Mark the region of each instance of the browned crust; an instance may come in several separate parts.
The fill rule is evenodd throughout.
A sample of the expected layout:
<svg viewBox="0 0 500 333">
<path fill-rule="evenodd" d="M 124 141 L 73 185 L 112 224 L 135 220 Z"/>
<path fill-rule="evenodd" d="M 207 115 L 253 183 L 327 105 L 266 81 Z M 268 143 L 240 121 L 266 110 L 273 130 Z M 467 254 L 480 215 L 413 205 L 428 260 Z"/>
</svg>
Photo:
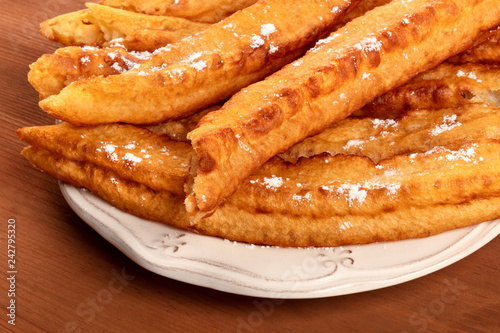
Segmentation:
<svg viewBox="0 0 500 333">
<path fill-rule="evenodd" d="M 300 160 L 295 166 L 276 157 L 243 182 L 242 186 L 211 216 L 194 225 L 190 223 L 179 197 L 164 191 L 154 191 L 144 185 L 125 180 L 112 171 L 87 162 L 76 162 L 34 147 L 26 148 L 23 153 L 31 163 L 55 177 L 74 185 L 87 188 L 119 208 L 138 216 L 209 235 L 250 243 L 283 246 L 334 246 L 389 241 L 428 236 L 500 217 L 500 140 L 486 140 L 462 147 L 455 152 L 441 147 L 422 154 L 395 156 L 376 165 L 364 157 L 323 154 L 313 158 Z"/>
<path fill-rule="evenodd" d="M 178 196 L 167 191 L 155 191 L 142 184 L 122 178 L 112 170 L 96 166 L 95 164 L 82 161 L 74 161 L 40 148 L 31 146 L 23 149 L 22 154 L 35 166 L 55 178 L 76 186 L 88 189 L 117 208 L 145 219 L 156 221 L 161 217 L 162 222 L 173 224 L 183 228 L 187 228 L 187 220 L 183 219 L 184 211 L 182 204 L 182 196 Z M 182 221 L 186 221 L 183 225 Z"/>
<path fill-rule="evenodd" d="M 16 131 L 19 138 L 30 144 L 71 160 L 92 163 L 105 169 L 111 170 L 122 178 L 143 184 L 156 191 L 168 191 L 180 195 L 184 193 L 184 184 L 188 175 L 192 149 L 189 144 L 174 141 L 165 136 L 152 133 L 147 130 L 124 124 L 114 124 L 91 127 L 79 127 L 66 123 L 56 125 L 22 128 Z"/>
<path fill-rule="evenodd" d="M 193 21 L 215 23 L 221 20 L 237 11 L 245 8 L 255 3 L 258 0 L 213 0 L 209 1 L 189 0 L 182 0 L 178 1 L 170 0 L 101 0 L 100 3 L 111 7 L 121 8 L 141 13 L 152 15 L 162 15 L 178 17 L 182 17 Z"/>
<path fill-rule="evenodd" d="M 310 137 L 295 145 L 279 156 L 285 160 L 295 163 L 301 158 L 314 156 L 323 153 L 364 156 L 369 158 L 375 163 L 401 154 L 422 153 L 438 146 L 445 146 L 451 149 L 458 149 L 461 145 L 485 139 L 500 139 L 500 108 L 496 108 L 471 104 L 459 107 L 434 110 L 414 110 L 406 112 L 395 119 L 386 119 L 366 118 L 360 119 L 350 118 L 343 121 L 315 136 Z"/>
<path fill-rule="evenodd" d="M 220 109 L 220 105 L 215 105 L 204 110 L 187 117 L 172 121 L 149 126 L 145 127 L 150 131 L 154 133 L 170 136 L 169 137 L 174 140 L 184 142 L 190 142 L 187 138 L 188 133 L 192 131 L 197 125 L 200 119 L 207 114 L 214 111 Z"/>
<path fill-rule="evenodd" d="M 370 117 L 395 118 L 407 110 L 450 108 L 468 104 L 485 104 L 496 107 L 500 107 L 500 62 L 493 64 L 451 64 L 446 62 L 417 76 L 406 84 L 396 88 L 378 97 L 352 114 L 358 117 Z"/>
<path fill-rule="evenodd" d="M 308 136 L 318 133 L 347 116 L 374 98 L 404 83 L 414 76 L 435 66 L 450 56 L 464 50 L 472 44 L 478 35 L 498 24 L 500 20 L 500 9 L 494 0 L 475 1 L 457 0 L 420 0 L 410 2 L 394 1 L 384 6 L 379 7 L 352 21 L 329 37 L 300 60 L 285 67 L 265 80 L 257 83 L 234 95 L 221 109 L 204 117 L 197 128 L 188 135 L 200 160 L 194 187 L 187 200 L 191 202 L 196 199 L 195 219 L 211 214 L 223 200 L 234 192 L 242 181 L 275 154 L 282 152 Z"/>
<path fill-rule="evenodd" d="M 474 46 L 474 47 L 456 55 L 447 60 L 450 62 L 459 64 L 462 63 L 498 63 L 498 59 L 500 59 L 500 26 L 487 32 L 479 38 L 478 42 Z"/>
<path fill-rule="evenodd" d="M 187 116 L 226 99 L 246 85 L 259 80 L 300 56 L 323 34 L 328 32 L 358 0 L 330 0 L 317 7 L 315 0 L 302 0 L 299 5 L 293 0 L 269 0 L 259 2 L 212 26 L 200 33 L 159 50 L 139 68 L 119 76 L 97 77 L 75 82 L 54 95 L 42 101 L 40 107 L 55 117 L 79 125 L 91 125 L 115 122 L 124 122 L 136 124 L 152 124 Z M 332 7 L 340 9 L 332 12 Z"/>
<path fill-rule="evenodd" d="M 41 23 L 40 28 L 41 34 L 48 39 L 69 46 L 90 46 L 107 47 L 115 43 L 118 39 L 128 50 L 152 52 L 158 48 L 192 35 L 207 28 L 209 24 L 192 22 L 182 18 L 167 16 L 151 16 L 113 8 L 92 3 L 87 3 L 88 9 L 57 16 Z"/>
<path fill-rule="evenodd" d="M 101 49 L 90 47 L 82 47 L 71 47 L 60 48 L 53 53 L 44 55 L 31 65 L 28 74 L 28 79 L 30 83 L 39 94 L 41 100 L 53 95 L 57 94 L 65 87 L 71 83 L 88 77 L 115 75 L 131 69 L 135 66 L 139 66 L 145 60 L 121 48 L 111 48 Z"/>
</svg>

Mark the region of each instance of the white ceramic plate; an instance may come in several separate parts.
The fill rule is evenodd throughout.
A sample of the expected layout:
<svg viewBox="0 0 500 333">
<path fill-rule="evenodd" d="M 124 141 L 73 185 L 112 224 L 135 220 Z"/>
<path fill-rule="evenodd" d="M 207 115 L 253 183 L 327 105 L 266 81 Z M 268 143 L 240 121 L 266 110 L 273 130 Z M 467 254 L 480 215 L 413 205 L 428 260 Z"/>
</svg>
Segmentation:
<svg viewBox="0 0 500 333">
<path fill-rule="evenodd" d="M 478 249 L 500 234 L 500 219 L 426 238 L 366 245 L 329 248 L 301 248 L 295 249 L 249 245 L 191 233 L 162 224 L 141 219 L 119 210 L 88 191 L 61 183 L 61 190 L 67 201 L 77 214 L 101 235 L 138 264 L 149 270 L 166 277 L 192 284 L 237 294 L 259 297 L 280 298 L 314 298 L 347 294 L 376 289 L 397 284 L 423 276 L 460 260 Z"/>
</svg>

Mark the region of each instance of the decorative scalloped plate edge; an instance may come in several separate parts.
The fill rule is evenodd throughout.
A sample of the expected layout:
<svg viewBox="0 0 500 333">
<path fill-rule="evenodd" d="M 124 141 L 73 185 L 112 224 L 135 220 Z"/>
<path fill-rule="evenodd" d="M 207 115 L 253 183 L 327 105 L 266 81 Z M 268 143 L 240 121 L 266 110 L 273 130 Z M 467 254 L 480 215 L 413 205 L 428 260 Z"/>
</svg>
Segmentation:
<svg viewBox="0 0 500 333">
<path fill-rule="evenodd" d="M 171 227 L 165 224 L 144 220 L 119 210 L 90 192 L 61 182 L 61 190 L 70 207 L 89 225 L 104 238 L 139 265 L 162 276 L 195 285 L 241 295 L 281 299 L 330 297 L 372 290 L 399 284 L 429 274 L 452 264 L 476 251 L 500 234 L 500 219 L 446 232 L 438 235 L 420 239 L 331 248 L 284 248 L 244 244 L 192 233 Z"/>
</svg>

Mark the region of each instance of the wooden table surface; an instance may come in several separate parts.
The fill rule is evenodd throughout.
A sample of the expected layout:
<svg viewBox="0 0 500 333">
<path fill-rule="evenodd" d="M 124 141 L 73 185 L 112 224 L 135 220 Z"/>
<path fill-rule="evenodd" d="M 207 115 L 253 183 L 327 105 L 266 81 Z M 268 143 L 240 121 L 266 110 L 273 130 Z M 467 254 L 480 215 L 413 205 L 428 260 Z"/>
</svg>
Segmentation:
<svg viewBox="0 0 500 333">
<path fill-rule="evenodd" d="M 0 23 L 2 52 L 0 64 L 1 122 L 1 232 L 1 302 L 0 331 L 31 332 L 189 332 L 197 331 L 248 332 L 493 332 L 500 327 L 500 274 L 499 263 L 500 241 L 499 237 L 466 258 L 437 272 L 406 283 L 378 290 L 343 296 L 318 299 L 288 300 L 270 306 L 270 300 L 230 294 L 187 284 L 159 276 L 137 265 L 100 236 L 74 213 L 62 197 L 57 182 L 34 168 L 19 154 L 24 144 L 15 137 L 15 129 L 25 126 L 52 124 L 53 120 L 37 108 L 38 96 L 27 80 L 28 65 L 44 53 L 52 52 L 58 46 L 43 39 L 38 33 L 38 23 L 55 15 L 83 8 L 83 0 L 13 1 L 1 0 Z M 9 221 L 15 225 L 15 284 L 9 284 L 7 238 Z M 124 272 L 129 279 L 123 280 L 118 291 L 103 303 L 96 302 L 96 298 L 117 281 L 115 272 Z M 10 300 L 15 300 L 15 327 L 9 323 Z M 443 301 L 452 283 L 457 296 Z M 14 295 L 8 295 L 13 286 Z"/>
</svg>

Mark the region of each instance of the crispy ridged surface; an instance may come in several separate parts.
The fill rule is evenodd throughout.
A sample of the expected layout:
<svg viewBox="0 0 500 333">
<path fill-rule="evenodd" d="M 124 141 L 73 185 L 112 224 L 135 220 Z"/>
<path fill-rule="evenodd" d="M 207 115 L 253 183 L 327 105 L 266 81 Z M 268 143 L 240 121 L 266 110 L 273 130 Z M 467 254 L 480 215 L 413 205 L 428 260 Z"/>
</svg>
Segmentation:
<svg viewBox="0 0 500 333">
<path fill-rule="evenodd" d="M 454 63 L 466 63 L 470 62 L 475 63 L 494 63 L 498 64 L 500 57 L 500 27 L 491 30 L 484 34 L 482 37 L 474 47 L 448 59 L 449 62 Z"/>
<path fill-rule="evenodd" d="M 111 7 L 121 8 L 141 13 L 153 15 L 162 15 L 178 17 L 182 17 L 194 21 L 215 23 L 221 20 L 237 11 L 245 8 L 255 3 L 258 0 L 212 0 L 208 1 L 190 0 L 101 0 L 100 3 Z"/>
<path fill-rule="evenodd" d="M 408 110 L 432 108 L 437 109 L 454 107 L 467 104 L 484 104 L 494 107 L 500 107 L 500 62 L 493 64 L 461 64 L 455 65 L 448 63 L 444 63 L 435 68 L 420 74 L 406 84 L 394 89 L 370 102 L 361 109 L 352 114 L 359 117 L 371 117 L 396 118 L 403 112 Z"/>
<path fill-rule="evenodd" d="M 29 74 L 33 79 L 33 85 L 37 91 L 39 91 L 42 99 L 54 94 L 58 94 L 60 90 L 72 82 L 86 78 L 99 75 L 106 76 L 120 74 L 133 68 L 126 66 L 119 62 L 117 66 L 108 59 L 108 53 L 105 51 L 95 50 L 89 58 L 90 62 L 85 62 L 80 69 L 80 59 L 85 56 L 85 51 L 75 51 L 79 49 L 64 48 L 56 51 L 53 55 L 44 55 L 33 65 Z M 112 44 L 132 50 L 145 48 L 141 44 L 146 39 L 154 39 L 153 46 L 163 42 L 164 38 L 161 38 L 162 31 L 158 32 L 148 30 L 146 31 L 136 31 L 136 35 L 144 35 L 144 38 L 134 39 L 129 38 L 120 40 L 114 40 Z M 354 9 L 345 16 L 340 26 L 374 8 L 389 2 L 389 0 L 362 0 Z M 172 130 L 173 138 L 185 138 L 187 132 L 191 131 L 196 126 L 191 126 L 185 127 L 185 121 L 164 123 L 157 126 L 158 131 L 161 128 L 164 133 L 168 134 L 168 130 Z M 95 44 L 96 37 L 82 39 L 81 42 L 86 45 L 90 45 Z M 78 28 L 68 32 L 68 34 L 81 34 Z M 126 50 L 120 50 L 120 56 L 127 56 Z M 75 44 L 73 40 L 61 42 L 68 44 Z M 191 119 L 197 118 L 196 122 L 199 120 L 199 116 L 195 114 Z M 130 61 L 136 57 L 133 54 L 126 58 L 131 58 Z M 85 25 L 83 28 L 90 29 L 89 25 Z M 46 71 L 45 68 L 52 68 L 52 71 Z M 160 38 L 156 40 L 157 34 L 160 34 Z M 64 60 L 59 59 L 63 54 Z M 84 15 L 90 16 L 90 13 Z M 204 114 L 202 111 L 198 114 Z M 133 41 L 134 45 L 130 45 Z M 184 133 L 177 133 L 181 131 Z"/>
<path fill-rule="evenodd" d="M 142 128 L 124 124 L 78 127 L 67 123 L 20 129 L 16 134 L 31 145 L 22 154 L 36 167 L 65 182 L 88 189 L 120 209 L 146 219 L 164 222 L 177 227 L 205 234 L 249 243 L 284 246 L 337 246 L 422 237 L 500 217 L 500 107 L 498 54 L 490 52 L 497 42 L 498 29 L 479 33 L 500 10 L 492 0 L 417 0 L 400 2 L 402 6 L 419 8 L 410 15 L 395 4 L 376 10 L 340 31 L 343 36 L 334 35 L 320 42 L 310 53 L 313 61 L 296 61 L 285 74 L 281 72 L 234 97 L 217 113 L 217 105 L 186 118 Z M 146 75 L 169 68 L 172 75 L 183 61 L 197 67 L 216 59 L 192 53 L 196 43 L 187 42 L 181 47 L 173 46 L 159 51 L 139 69 L 132 70 L 145 60 L 121 50 L 102 50 L 91 47 L 62 49 L 33 63 L 30 77 L 42 98 L 56 94 L 68 84 L 95 75 L 112 75 L 131 70 Z M 247 156 L 258 159 L 259 167 L 247 176 L 238 174 L 238 188 L 208 217 L 203 211 L 194 218 L 185 210 L 196 211 L 194 196 L 187 199 L 183 187 L 193 190 L 193 183 L 212 194 L 212 187 L 227 183 L 222 179 L 198 177 L 224 164 L 231 175 L 249 171 Z M 336 122 L 348 115 L 357 104 L 367 103 L 370 88 L 378 93 L 404 82 L 421 69 L 436 62 L 447 52 L 456 52 L 468 43 L 472 48 L 451 58 L 448 62 L 417 76 L 406 84 L 383 95 L 348 119 Z M 268 160 L 263 151 L 271 151 L 269 157 L 301 135 L 322 130 L 333 119 L 333 126 L 292 146 L 289 150 Z M 194 141 L 199 156 L 193 160 L 194 150 L 187 142 L 187 135 L 205 114 L 200 126 L 202 135 Z M 383 5 L 388 0 L 366 0 L 349 15 L 358 16 L 373 7 Z M 207 34 L 206 43 L 219 47 L 216 35 Z M 456 30 L 468 38 L 459 42 L 450 41 Z M 263 39 L 267 53 L 278 39 Z M 483 26 L 475 25 L 479 11 Z M 155 6 L 155 0 L 141 3 Z M 244 63 L 255 60 L 249 54 Z M 131 0 L 128 9 L 139 2 Z"/>
<path fill-rule="evenodd" d="M 302 159 L 295 165 L 288 164 L 277 158 L 273 159 L 243 182 L 234 195 L 209 219 L 200 221 L 198 228 L 203 228 L 207 224 L 224 222 L 229 223 L 236 211 L 242 211 L 239 225 L 212 228 L 211 233 L 220 230 L 230 233 L 249 233 L 249 223 L 256 221 L 257 225 L 251 226 L 254 237 L 251 242 L 293 246 L 327 246 L 364 243 L 426 236 L 454 228 L 499 217 L 500 211 L 499 201 L 500 187 L 500 146 L 498 141 L 485 141 L 461 147 L 458 151 L 451 151 L 445 148 L 437 148 L 422 154 L 402 155 L 374 164 L 364 157 L 339 155 L 335 156 L 322 155 L 309 159 Z M 236 240 L 243 240 L 244 235 L 234 235 Z"/>
<path fill-rule="evenodd" d="M 85 161 L 74 161 L 41 148 L 31 146 L 23 149 L 22 154 L 35 166 L 57 179 L 78 187 L 86 188 L 115 206 L 124 211 L 149 220 L 156 220 L 160 217 L 163 222 L 176 224 L 180 227 L 187 228 L 187 222 L 184 226 L 182 215 L 185 211 L 182 204 L 182 197 L 167 191 L 155 191 L 142 184 L 121 178 L 120 175 L 110 170 Z"/>
<path fill-rule="evenodd" d="M 209 24 L 192 22 L 181 18 L 165 16 L 156 16 L 141 14 L 92 3 L 86 3 L 89 9 L 61 15 L 43 22 L 40 31 L 44 37 L 67 46 L 92 46 L 107 47 L 112 45 L 118 39 L 128 50 L 143 51 L 153 51 L 158 48 L 192 35 L 207 28 Z"/>
<path fill-rule="evenodd" d="M 305 138 L 321 131 L 344 118 L 374 98 L 404 83 L 416 75 L 437 65 L 448 57 L 468 48 L 480 34 L 500 23 L 500 8 L 495 0 L 417 0 L 412 2 L 395 1 L 372 10 L 352 21 L 319 43 L 303 57 L 274 74 L 234 95 L 219 111 L 208 114 L 188 137 L 191 141 L 199 159 L 194 185 L 186 201 L 188 212 L 195 213 L 197 218 L 213 213 L 222 200 L 232 194 L 243 180 L 274 155 L 284 151 Z"/>
<path fill-rule="evenodd" d="M 311 157 L 323 153 L 364 156 L 369 158 L 376 163 L 400 154 L 423 153 L 437 146 L 445 146 L 451 149 L 457 149 L 464 144 L 486 139 L 500 139 L 500 109 L 481 105 L 468 104 L 460 107 L 431 110 L 415 110 L 409 111 L 395 119 L 361 118 L 363 119 L 349 118 L 315 136 L 310 137 L 295 145 L 287 151 L 279 156 L 285 160 L 294 163 L 303 157 Z"/>
<path fill-rule="evenodd" d="M 422 154 L 400 155 L 377 164 L 364 157 L 323 154 L 309 159 L 301 159 L 295 166 L 275 157 L 243 182 L 239 189 L 212 216 L 190 225 L 180 198 L 163 191 L 153 191 L 146 186 L 122 179 L 115 173 L 86 162 L 75 162 L 34 147 L 27 148 L 22 152 L 32 164 L 55 177 L 74 185 L 87 188 L 119 208 L 138 216 L 206 234 L 251 243 L 284 246 L 333 246 L 388 241 L 430 236 L 444 231 L 500 217 L 500 141 L 488 140 L 461 147 L 456 152 L 440 147 Z"/>
<path fill-rule="evenodd" d="M 451 112 L 451 110 L 441 110 L 442 109 L 465 106 L 471 104 L 476 104 L 479 109 L 485 107 L 500 108 L 500 64 L 466 64 L 452 65 L 448 63 L 444 63 L 419 75 L 405 84 L 377 98 L 361 109 L 354 112 L 353 116 L 359 118 L 364 117 L 379 118 L 383 120 L 398 118 L 408 111 L 422 109 L 426 112 L 432 112 L 431 109 L 441 112 Z M 218 110 L 221 106 L 215 106 L 189 117 L 148 127 L 148 129 L 156 133 L 168 135 L 172 138 L 179 141 L 187 141 L 187 133 L 194 130 L 201 117 L 210 112 Z M 323 146 L 327 143 L 321 134 L 305 140 Z M 347 141 L 357 139 L 356 129 L 352 129 L 349 139 L 338 138 L 339 142 L 347 143 Z M 316 148 L 311 143 L 309 157 L 315 151 L 319 152 L 330 151 Z M 301 142 L 283 155 L 288 154 L 302 146 Z M 303 155 L 299 154 L 289 158 L 296 159 Z M 328 134 L 330 140 L 335 137 Z M 345 126 L 340 122 L 339 126 Z M 372 121 L 366 120 L 369 124 Z M 332 132 L 328 129 L 324 131 Z"/>
<path fill-rule="evenodd" d="M 154 190 L 163 190 L 172 192 L 180 195 L 184 194 L 183 186 L 188 174 L 192 150 L 191 146 L 185 143 L 172 141 L 168 137 L 154 134 L 145 129 L 141 129 L 130 125 L 116 124 L 105 125 L 94 127 L 79 127 L 66 123 L 56 125 L 22 128 L 17 131 L 18 137 L 34 146 L 75 161 L 90 162 L 116 173 L 122 178 L 144 184 Z"/>
<path fill-rule="evenodd" d="M 380 6 L 384 5 L 392 1 L 393 0 L 361 0 L 358 5 L 351 10 L 344 18 L 341 23 L 335 27 L 334 31 L 335 30 L 341 27 L 347 23 L 358 17 L 363 15 L 368 11 Z"/>
<path fill-rule="evenodd" d="M 54 95 L 42 101 L 39 106 L 55 117 L 79 125 L 91 125 L 103 123 L 120 122 L 139 124 L 152 124 L 184 117 L 224 100 L 246 85 L 259 80 L 301 55 L 323 34 L 328 32 L 358 0 L 330 0 L 317 7 L 315 0 L 290 1 L 267 0 L 255 4 L 210 27 L 198 34 L 158 50 L 141 67 L 118 76 L 97 77 L 75 82 Z"/>
<path fill-rule="evenodd" d="M 122 48 L 108 48 L 102 49 L 91 47 L 65 47 L 57 50 L 53 53 L 44 55 L 31 65 L 28 74 L 28 79 L 30 83 L 39 93 L 41 100 L 58 93 L 65 87 L 72 82 L 95 76 L 106 76 L 119 74 L 138 66 L 145 61 L 141 54 L 131 53 Z"/>
</svg>

